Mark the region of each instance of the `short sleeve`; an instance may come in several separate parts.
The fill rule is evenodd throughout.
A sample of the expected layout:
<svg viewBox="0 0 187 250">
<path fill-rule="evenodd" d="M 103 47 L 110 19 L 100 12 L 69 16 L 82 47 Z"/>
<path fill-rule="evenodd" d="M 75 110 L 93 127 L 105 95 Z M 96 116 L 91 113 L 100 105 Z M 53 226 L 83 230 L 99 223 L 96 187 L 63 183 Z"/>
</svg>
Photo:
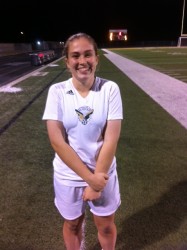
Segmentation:
<svg viewBox="0 0 187 250">
<path fill-rule="evenodd" d="M 61 121 L 62 120 L 62 116 L 61 101 L 59 97 L 58 88 L 54 85 L 53 85 L 49 88 L 47 98 L 43 115 L 42 119 L 45 120 L 57 120 Z"/>
<path fill-rule="evenodd" d="M 112 82 L 112 84 L 110 90 L 109 107 L 108 120 L 121 119 L 123 119 L 123 108 L 121 95 L 119 87 L 116 83 Z"/>
</svg>

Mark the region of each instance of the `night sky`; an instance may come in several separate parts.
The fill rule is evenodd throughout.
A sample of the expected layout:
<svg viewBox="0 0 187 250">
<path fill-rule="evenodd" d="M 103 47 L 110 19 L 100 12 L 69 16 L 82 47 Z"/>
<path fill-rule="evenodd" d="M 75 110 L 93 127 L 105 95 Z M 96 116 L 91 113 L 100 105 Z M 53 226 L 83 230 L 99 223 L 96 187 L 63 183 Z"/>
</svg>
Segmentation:
<svg viewBox="0 0 187 250">
<path fill-rule="evenodd" d="M 32 42 L 37 39 L 48 41 L 65 41 L 68 36 L 76 32 L 87 32 L 95 38 L 96 42 L 102 44 L 108 39 L 108 33 L 109 29 L 127 29 L 129 40 L 134 41 L 173 40 L 177 40 L 181 32 L 183 4 L 185 0 L 131 0 L 127 1 L 119 0 L 112 1 L 98 0 L 87 1 L 83 0 L 79 1 L 69 0 L 64 1 L 54 0 L 49 2 L 42 0 L 32 1 L 15 1 L 11 3 L 10 1 L 3 1 L 0 5 L 1 12 L 0 17 L 0 42 Z M 184 33 L 187 33 L 187 17 L 184 17 Z M 187 2 L 184 15 L 187 16 Z M 19 34 L 23 31 L 24 35 Z"/>
</svg>

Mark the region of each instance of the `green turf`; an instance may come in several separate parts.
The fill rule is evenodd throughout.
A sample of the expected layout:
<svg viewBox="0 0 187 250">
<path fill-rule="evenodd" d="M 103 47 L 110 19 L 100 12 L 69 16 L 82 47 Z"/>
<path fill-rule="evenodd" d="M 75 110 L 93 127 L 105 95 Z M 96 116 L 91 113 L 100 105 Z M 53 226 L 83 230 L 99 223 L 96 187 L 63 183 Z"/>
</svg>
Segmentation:
<svg viewBox="0 0 187 250">
<path fill-rule="evenodd" d="M 116 250 L 183 250 L 187 248 L 187 171 L 187 131 L 173 118 L 130 80 L 100 53 L 100 63 L 97 75 L 116 81 L 120 86 L 124 107 L 124 117 L 121 134 L 117 151 L 118 171 L 121 191 L 122 203 L 116 215 L 116 222 L 118 229 L 118 236 Z M 0 127 L 6 127 L 0 136 L 0 181 L 1 185 L 0 198 L 0 250 L 64 250 L 63 242 L 61 236 L 62 219 L 53 204 L 52 166 L 53 152 L 49 143 L 44 122 L 41 119 L 43 112 L 48 88 L 52 83 L 64 80 L 69 76 L 60 60 L 57 67 L 49 67 L 44 70 L 48 75 L 41 77 L 31 77 L 15 86 L 23 87 L 23 92 L 15 93 L 0 93 L 0 110 L 1 116 Z M 91 214 L 87 210 L 85 235 L 86 245 L 86 250 L 100 250 L 97 240 L 96 230 L 93 224 Z M 136 56 L 140 60 L 139 49 Z M 155 58 L 155 68 L 159 60 Z M 154 66 L 154 57 L 150 64 Z M 136 54 L 134 49 L 133 55 L 135 59 Z M 126 49 L 124 53 L 130 53 Z M 174 70 L 171 65 L 170 71 Z"/>
<path fill-rule="evenodd" d="M 163 73 L 165 73 L 179 80 L 181 80 L 187 83 L 187 47 L 177 47 L 173 48 L 171 47 L 167 48 L 155 47 L 153 47 L 148 48 L 140 48 L 116 49 L 112 49 L 113 52 L 117 53 L 135 61 L 143 64 L 159 71 Z"/>
</svg>

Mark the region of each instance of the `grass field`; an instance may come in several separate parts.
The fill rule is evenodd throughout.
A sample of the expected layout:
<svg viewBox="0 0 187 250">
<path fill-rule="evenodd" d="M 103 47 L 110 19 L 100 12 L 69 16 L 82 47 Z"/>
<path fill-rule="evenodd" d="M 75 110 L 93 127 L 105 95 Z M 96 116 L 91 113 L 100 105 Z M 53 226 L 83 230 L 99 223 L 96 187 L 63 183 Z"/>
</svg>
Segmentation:
<svg viewBox="0 0 187 250">
<path fill-rule="evenodd" d="M 171 76 L 177 79 L 182 81 L 187 82 L 187 48 L 183 47 L 178 48 L 178 47 L 172 48 L 174 47 L 163 48 L 157 47 L 159 48 L 154 48 L 149 47 L 151 48 L 142 48 L 136 49 L 132 48 L 126 49 L 112 49 L 113 51 L 114 52 L 124 56 L 135 61 L 157 70 L 161 72 Z"/>
<path fill-rule="evenodd" d="M 100 63 L 97 75 L 116 81 L 120 85 L 124 108 L 124 118 L 121 135 L 117 151 L 118 171 L 120 183 L 122 203 L 116 215 L 116 222 L 118 229 L 118 236 L 116 250 L 182 250 L 187 249 L 187 131 L 173 118 L 140 89 L 116 67 L 103 56 L 101 51 L 100 56 Z M 54 152 L 52 150 L 48 140 L 45 125 L 41 119 L 43 113 L 48 87 L 52 84 L 67 79 L 68 75 L 61 60 L 56 63 L 56 67 L 47 67 L 44 71 L 49 73 L 44 76 L 33 76 L 14 86 L 22 88 L 22 92 L 8 93 L 0 93 L 0 183 L 1 187 L 0 196 L 0 250 L 63 250 L 64 246 L 61 236 L 62 219 L 53 204 L 52 161 Z M 187 82 L 187 49 L 179 48 L 143 48 L 141 49 L 117 49 L 113 51 L 177 78 Z M 100 250 L 97 240 L 95 227 L 92 222 L 91 214 L 87 210 L 85 233 L 86 250 Z"/>
</svg>

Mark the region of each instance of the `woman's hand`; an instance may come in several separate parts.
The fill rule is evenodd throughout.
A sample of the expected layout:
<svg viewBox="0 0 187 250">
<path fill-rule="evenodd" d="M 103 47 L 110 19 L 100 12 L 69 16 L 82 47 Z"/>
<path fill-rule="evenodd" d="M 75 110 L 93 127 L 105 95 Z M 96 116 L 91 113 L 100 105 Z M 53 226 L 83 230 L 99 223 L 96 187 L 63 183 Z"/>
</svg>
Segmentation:
<svg viewBox="0 0 187 250">
<path fill-rule="evenodd" d="M 101 194 L 101 192 L 98 192 L 94 190 L 89 186 L 88 185 L 85 189 L 82 197 L 84 201 L 90 201 L 100 198 Z"/>
<path fill-rule="evenodd" d="M 95 173 L 89 176 L 91 177 L 87 182 L 92 189 L 98 192 L 98 191 L 102 191 L 106 185 L 108 181 L 109 177 L 108 175 L 104 173 L 98 172 L 99 173 Z"/>
</svg>

